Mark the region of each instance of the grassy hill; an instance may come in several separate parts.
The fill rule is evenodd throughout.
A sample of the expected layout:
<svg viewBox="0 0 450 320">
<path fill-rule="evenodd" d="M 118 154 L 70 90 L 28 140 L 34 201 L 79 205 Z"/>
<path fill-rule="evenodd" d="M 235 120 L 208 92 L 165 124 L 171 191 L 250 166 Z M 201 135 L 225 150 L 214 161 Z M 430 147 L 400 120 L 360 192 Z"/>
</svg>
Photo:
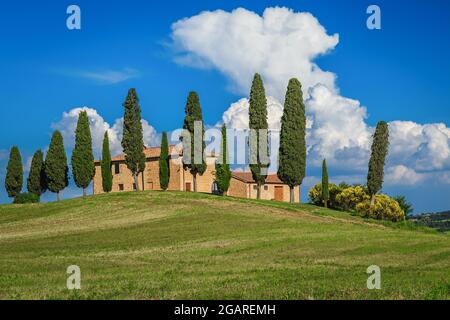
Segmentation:
<svg viewBox="0 0 450 320">
<path fill-rule="evenodd" d="M 308 205 L 293 205 L 263 201 L 221 198 L 208 195 L 186 193 L 141 192 L 105 195 L 38 205 L 0 205 L 0 299 L 56 299 L 63 298 L 108 299 L 363 299 L 450 298 L 450 236 L 426 229 L 419 229 L 408 224 L 395 225 L 365 220 L 345 213 L 328 210 Z M 82 289 L 74 293 L 66 289 L 67 267 L 74 264 L 81 267 Z M 368 290 L 366 269 L 371 265 L 380 265 L 382 273 L 382 289 L 377 291 Z"/>
</svg>

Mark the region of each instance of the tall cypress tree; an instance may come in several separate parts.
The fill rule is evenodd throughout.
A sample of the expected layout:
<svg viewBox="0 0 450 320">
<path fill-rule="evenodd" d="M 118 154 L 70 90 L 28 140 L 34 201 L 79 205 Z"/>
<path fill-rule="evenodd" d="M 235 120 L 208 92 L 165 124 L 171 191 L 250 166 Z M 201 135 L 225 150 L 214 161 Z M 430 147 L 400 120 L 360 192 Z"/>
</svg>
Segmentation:
<svg viewBox="0 0 450 320">
<path fill-rule="evenodd" d="M 260 158 L 263 153 L 269 154 L 268 145 L 268 133 L 267 110 L 267 101 L 263 82 L 261 76 L 255 73 L 250 94 L 249 123 L 250 132 L 252 135 L 252 131 L 256 135 L 255 140 L 255 144 L 252 149 L 252 144 L 250 141 L 250 157 L 251 161 L 256 163 L 249 163 L 253 178 L 257 185 L 257 199 L 260 199 L 261 195 L 261 187 L 265 182 L 269 165 L 268 161 L 262 161 L 265 160 Z M 267 150 L 260 150 L 263 145 L 267 145 Z M 267 141 L 263 141 L 264 138 Z"/>
<path fill-rule="evenodd" d="M 189 139 L 183 139 L 183 146 L 184 150 L 183 153 L 190 149 L 190 157 L 189 161 L 186 161 L 186 157 L 183 157 L 183 163 L 184 169 L 190 169 L 190 172 L 193 176 L 194 192 L 197 192 L 197 175 L 202 175 L 206 170 L 206 164 L 203 156 L 205 147 L 204 136 L 204 127 L 199 97 L 196 92 L 190 92 L 186 102 L 184 123 L 183 127 L 190 135 L 190 146 L 186 145 Z M 195 128 L 195 123 L 197 123 L 201 126 L 201 130 L 196 135 Z"/>
<path fill-rule="evenodd" d="M 75 135 L 75 147 L 72 154 L 72 171 L 75 183 L 78 187 L 83 189 L 83 196 L 86 196 L 86 189 L 91 182 L 95 174 L 95 169 L 94 158 L 92 148 L 92 142 L 91 133 L 89 125 L 89 119 L 86 111 L 81 111 L 79 114 Z"/>
<path fill-rule="evenodd" d="M 15 146 L 11 148 L 10 153 L 5 181 L 5 187 L 9 197 L 13 198 L 20 194 L 22 190 L 23 184 L 23 171 L 22 158 L 18 147 Z"/>
<path fill-rule="evenodd" d="M 28 192 L 40 196 L 46 191 L 47 185 L 44 167 L 44 158 L 43 153 L 40 149 L 34 153 L 32 160 L 29 175 L 27 181 L 27 188 Z"/>
<path fill-rule="evenodd" d="M 326 161 L 324 158 L 322 168 L 322 196 L 325 208 L 328 208 L 329 194 L 329 179 Z"/>
<path fill-rule="evenodd" d="M 159 162 L 159 172 L 160 188 L 165 191 L 168 188 L 170 176 L 170 169 L 169 148 L 167 134 L 168 133 L 164 132 L 162 134 L 161 148 L 161 152 Z"/>
<path fill-rule="evenodd" d="M 133 176 L 137 192 L 139 190 L 138 176 L 145 170 L 146 155 L 145 157 L 144 149 L 143 132 L 141 120 L 141 108 L 139 104 L 139 99 L 137 95 L 136 90 L 134 88 L 129 89 L 127 97 L 123 105 L 125 110 L 124 114 L 122 146 L 125 154 L 125 161 L 128 168 L 131 172 Z"/>
<path fill-rule="evenodd" d="M 286 184 L 290 186 L 290 202 L 294 203 L 294 188 L 301 185 L 305 176 L 306 168 L 306 142 L 305 138 L 306 132 L 306 122 L 305 109 L 300 80 L 293 78 L 289 82 L 285 99 L 283 115 L 281 121 L 278 177 Z"/>
<path fill-rule="evenodd" d="M 217 186 L 219 194 L 223 195 L 227 193 L 230 185 L 231 176 L 231 172 L 230 167 L 228 161 L 228 153 L 227 136 L 227 132 L 226 127 L 224 124 L 222 127 L 222 142 L 221 147 L 220 160 L 216 161 L 215 168 L 215 174 Z"/>
<path fill-rule="evenodd" d="M 369 163 L 368 173 L 367 180 L 367 185 L 371 199 L 372 206 L 375 202 L 375 195 L 381 190 L 383 182 L 384 176 L 384 169 L 386 157 L 388 153 L 389 141 L 389 130 L 388 125 L 385 121 L 380 121 L 377 125 L 375 133 L 373 137 L 373 141 L 371 149 L 371 157 Z"/>
<path fill-rule="evenodd" d="M 60 192 L 68 186 L 68 171 L 67 158 L 63 142 L 63 137 L 59 131 L 55 131 L 52 136 L 48 152 L 47 153 L 45 161 L 45 174 L 47 178 L 47 182 L 48 188 L 51 192 L 56 193 L 58 202 L 60 199 Z"/>
<path fill-rule="evenodd" d="M 102 187 L 104 192 L 108 193 L 112 191 L 112 168 L 110 148 L 108 133 L 109 132 L 105 131 L 103 142 L 102 151 L 101 169 L 102 175 Z"/>
</svg>

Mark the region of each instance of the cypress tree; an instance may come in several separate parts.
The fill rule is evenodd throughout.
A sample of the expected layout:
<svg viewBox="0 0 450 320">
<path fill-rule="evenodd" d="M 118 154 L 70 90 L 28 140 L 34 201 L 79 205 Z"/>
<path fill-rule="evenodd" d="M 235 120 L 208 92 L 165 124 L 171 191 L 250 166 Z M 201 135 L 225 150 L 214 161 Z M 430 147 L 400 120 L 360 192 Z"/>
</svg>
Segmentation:
<svg viewBox="0 0 450 320">
<path fill-rule="evenodd" d="M 23 171 L 22 158 L 18 147 L 15 146 L 11 148 L 10 153 L 5 181 L 5 187 L 9 197 L 13 198 L 20 194 L 22 190 L 23 184 Z"/>
<path fill-rule="evenodd" d="M 250 158 L 256 160 L 255 163 L 249 163 L 253 178 L 257 185 L 257 199 L 260 199 L 261 195 L 261 187 L 265 182 L 269 165 L 268 161 L 264 162 L 261 156 L 265 151 L 268 157 L 269 152 L 268 147 L 268 133 L 267 110 L 267 101 L 263 82 L 261 77 L 259 74 L 255 74 L 252 84 L 250 95 L 249 122 L 250 134 L 254 133 L 256 135 L 255 140 L 256 145 L 252 147 L 252 143 L 250 143 Z M 260 150 L 265 143 L 267 146 L 267 150 Z M 261 140 L 266 138 L 266 141 Z M 265 135 L 263 130 L 267 133 Z"/>
<path fill-rule="evenodd" d="M 45 172 L 44 167 L 44 158 L 43 153 L 40 149 L 34 153 L 32 160 L 29 175 L 27 181 L 27 188 L 28 192 L 36 195 L 40 197 L 47 189 Z"/>
<path fill-rule="evenodd" d="M 224 124 L 222 127 L 222 139 L 220 159 L 219 161 L 216 161 L 215 168 L 215 174 L 217 186 L 219 194 L 223 195 L 226 194 L 229 188 L 231 177 L 231 172 L 230 167 L 228 161 L 228 155 L 227 134 L 226 127 Z"/>
<path fill-rule="evenodd" d="M 168 133 L 164 132 L 162 134 L 161 148 L 161 152 L 159 162 L 159 174 L 160 186 L 163 191 L 167 190 L 169 184 L 170 174 L 170 169 L 169 148 L 167 134 Z"/>
<path fill-rule="evenodd" d="M 323 161 L 322 172 L 322 196 L 325 208 L 328 208 L 329 194 L 329 180 L 327 166 L 325 158 Z"/>
<path fill-rule="evenodd" d="M 92 142 L 91 133 L 89 125 L 89 119 L 86 111 L 81 111 L 79 114 L 75 135 L 75 147 L 72 154 L 72 172 L 76 186 L 83 189 L 83 196 L 86 196 L 86 189 L 91 182 L 95 174 L 95 169 L 94 158 L 92 148 Z"/>
<path fill-rule="evenodd" d="M 305 176 L 306 168 L 306 142 L 305 138 L 306 132 L 306 122 L 305 109 L 300 80 L 293 78 L 289 82 L 285 99 L 283 115 L 281 121 L 278 177 L 286 184 L 290 186 L 290 202 L 294 203 L 294 188 L 301 185 Z"/>
<path fill-rule="evenodd" d="M 125 155 L 125 161 L 128 168 L 131 172 L 133 176 L 137 192 L 139 190 L 138 176 L 145 170 L 146 155 L 145 157 L 144 149 L 143 132 L 141 120 L 141 108 L 139 104 L 139 99 L 137 95 L 136 90 L 133 88 L 128 91 L 129 92 L 123 105 L 124 109 L 123 134 L 122 145 Z"/>
<path fill-rule="evenodd" d="M 60 199 L 60 192 L 68 186 L 68 171 L 67 158 L 63 142 L 63 137 L 59 131 L 55 131 L 52 136 L 48 152 L 47 153 L 45 161 L 45 174 L 47 178 L 47 182 L 48 188 L 51 192 L 56 193 L 58 202 Z"/>
<path fill-rule="evenodd" d="M 104 135 L 102 150 L 101 170 L 102 174 L 102 187 L 104 192 L 108 193 L 112 191 L 112 168 L 110 148 L 108 133 L 107 130 Z"/>
<path fill-rule="evenodd" d="M 371 155 L 369 163 L 368 173 L 367 180 L 367 185 L 369 193 L 371 197 L 371 204 L 373 205 L 375 201 L 375 195 L 381 190 L 383 182 L 384 176 L 384 169 L 386 157 L 388 153 L 389 141 L 389 130 L 388 125 L 385 121 L 380 121 L 377 125 L 375 133 L 373 137 L 373 141 L 371 149 Z"/>
<path fill-rule="evenodd" d="M 190 135 L 190 146 L 185 145 L 188 143 L 187 139 L 183 139 L 183 146 L 184 150 L 183 153 L 190 149 L 190 161 L 186 161 L 186 157 L 183 157 L 183 163 L 184 169 L 190 169 L 190 172 L 193 176 L 194 192 L 197 192 L 197 174 L 202 175 L 206 170 L 206 164 L 203 156 L 205 147 L 204 136 L 204 128 L 202 114 L 199 97 L 196 92 L 190 92 L 187 99 L 185 110 L 185 115 L 183 127 Z M 201 131 L 195 135 L 195 123 L 201 124 Z M 195 141 L 200 139 L 202 141 Z"/>
</svg>

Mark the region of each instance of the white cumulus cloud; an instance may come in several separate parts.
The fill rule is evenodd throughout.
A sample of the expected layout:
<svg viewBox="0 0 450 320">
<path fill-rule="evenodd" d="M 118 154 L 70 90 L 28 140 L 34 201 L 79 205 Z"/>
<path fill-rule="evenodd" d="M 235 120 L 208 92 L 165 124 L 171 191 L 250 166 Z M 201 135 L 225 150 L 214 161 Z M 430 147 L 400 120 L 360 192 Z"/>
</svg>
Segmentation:
<svg viewBox="0 0 450 320">
<path fill-rule="evenodd" d="M 344 166 L 348 165 L 348 159 L 352 158 L 351 166 L 361 167 L 367 163 L 368 155 L 368 151 L 371 141 L 371 130 L 365 122 L 367 115 L 366 108 L 361 106 L 359 101 L 343 97 L 332 91 L 322 84 L 317 84 L 311 91 L 311 97 L 306 101 L 308 113 L 313 117 L 313 122 L 308 142 L 310 148 L 310 152 L 318 164 L 324 157 L 331 163 L 338 164 Z"/>
<path fill-rule="evenodd" d="M 78 116 L 81 111 L 86 111 L 89 119 L 94 153 L 97 159 L 101 154 L 103 139 L 106 130 L 108 133 L 110 144 L 111 154 L 116 155 L 122 152 L 121 140 L 122 136 L 123 118 L 120 118 L 115 121 L 113 126 L 106 122 L 102 116 L 98 114 L 97 110 L 87 107 L 83 107 L 79 108 L 75 108 L 63 113 L 61 120 L 56 123 L 52 124 L 52 128 L 60 131 L 63 136 L 65 147 L 71 149 L 75 146 L 75 131 L 78 119 Z M 154 146 L 159 144 L 160 142 L 159 136 L 156 131 L 146 120 L 142 120 L 144 140 L 144 143 L 148 146 Z"/>
<path fill-rule="evenodd" d="M 229 128 L 240 129 L 249 129 L 249 101 L 247 98 L 243 98 L 238 101 L 232 104 L 229 109 L 224 112 L 221 123 L 225 123 Z M 268 115 L 268 123 L 269 129 L 279 130 L 281 126 L 280 122 L 283 112 L 283 106 L 274 98 L 268 95 L 267 99 Z"/>
<path fill-rule="evenodd" d="M 390 147 L 390 158 L 392 162 L 397 164 L 401 163 L 406 164 L 418 170 L 429 171 L 446 169 L 450 169 L 450 129 L 443 124 L 428 124 L 422 125 L 408 121 L 395 121 L 390 123 L 391 144 Z"/>
<path fill-rule="evenodd" d="M 386 173 L 385 182 L 391 185 L 413 185 L 423 181 L 427 178 L 426 174 L 417 173 L 416 171 L 403 165 L 396 165 L 398 166 L 389 167 Z"/>
<path fill-rule="evenodd" d="M 207 11 L 195 16 L 177 21 L 172 26 L 172 37 L 175 47 L 179 52 L 176 62 L 196 67 L 213 67 L 219 70 L 231 80 L 234 87 L 241 95 L 249 92 L 252 79 L 255 72 L 260 73 L 265 81 L 266 92 L 282 102 L 288 81 L 291 77 L 299 77 L 305 89 L 303 93 L 308 94 L 308 89 L 318 83 L 322 83 L 330 88 L 334 88 L 335 74 L 321 70 L 313 61 L 314 58 L 331 50 L 338 44 L 339 38 L 338 34 L 328 35 L 325 29 L 311 13 L 298 13 L 286 8 L 269 8 L 265 10 L 262 16 L 243 8 L 239 8 L 230 12 L 219 10 L 211 12 Z"/>
</svg>

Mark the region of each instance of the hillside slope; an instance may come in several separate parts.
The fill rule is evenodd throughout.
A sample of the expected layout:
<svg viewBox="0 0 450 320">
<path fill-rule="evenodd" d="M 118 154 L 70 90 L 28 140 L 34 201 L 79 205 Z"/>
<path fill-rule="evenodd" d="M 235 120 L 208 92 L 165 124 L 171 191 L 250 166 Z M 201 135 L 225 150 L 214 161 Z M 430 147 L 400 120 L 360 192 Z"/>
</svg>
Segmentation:
<svg viewBox="0 0 450 320">
<path fill-rule="evenodd" d="M 10 205 L 0 207 L 0 299 L 55 299 L 60 298 L 119 299 L 291 299 L 450 298 L 450 237 L 444 234 L 395 228 L 342 213 L 310 206 L 225 198 L 189 193 L 142 192 L 105 195 L 45 204 L 20 206 Z M 66 270 L 69 265 L 80 265 L 82 277 L 82 290 L 73 292 L 66 289 Z M 366 269 L 371 265 L 380 265 L 382 273 L 382 289 L 377 291 L 368 290 Z"/>
</svg>

